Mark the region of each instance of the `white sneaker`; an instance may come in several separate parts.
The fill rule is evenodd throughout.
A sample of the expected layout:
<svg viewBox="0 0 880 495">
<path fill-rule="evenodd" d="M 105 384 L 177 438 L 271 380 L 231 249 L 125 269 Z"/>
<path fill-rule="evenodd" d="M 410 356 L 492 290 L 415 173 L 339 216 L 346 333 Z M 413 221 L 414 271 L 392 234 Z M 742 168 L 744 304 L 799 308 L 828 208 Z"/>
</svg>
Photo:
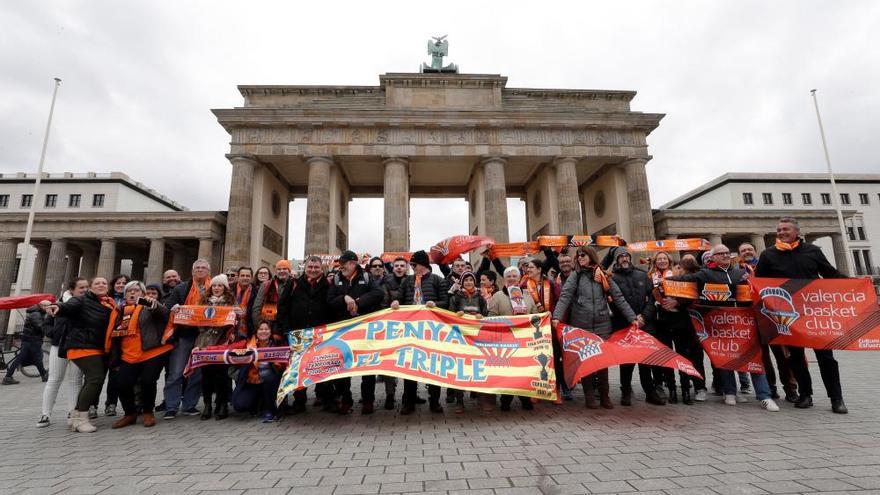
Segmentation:
<svg viewBox="0 0 880 495">
<path fill-rule="evenodd" d="M 736 395 L 736 402 L 739 403 L 744 403 L 749 402 L 749 398 L 743 395 Z"/>
<path fill-rule="evenodd" d="M 766 399 L 761 401 L 761 404 L 763 408 L 770 412 L 778 412 L 780 409 L 773 399 Z"/>
<path fill-rule="evenodd" d="M 38 421 L 36 425 L 36 427 L 40 428 L 44 428 L 49 426 L 50 424 L 50 420 L 48 416 L 44 415 L 42 415 Z"/>
<path fill-rule="evenodd" d="M 730 406 L 734 406 L 737 404 L 737 400 L 735 395 L 725 395 L 724 398 L 724 402 L 725 404 Z"/>
<path fill-rule="evenodd" d="M 697 390 L 695 394 L 695 401 L 701 402 L 705 402 L 707 399 L 707 395 L 706 390 Z"/>
</svg>

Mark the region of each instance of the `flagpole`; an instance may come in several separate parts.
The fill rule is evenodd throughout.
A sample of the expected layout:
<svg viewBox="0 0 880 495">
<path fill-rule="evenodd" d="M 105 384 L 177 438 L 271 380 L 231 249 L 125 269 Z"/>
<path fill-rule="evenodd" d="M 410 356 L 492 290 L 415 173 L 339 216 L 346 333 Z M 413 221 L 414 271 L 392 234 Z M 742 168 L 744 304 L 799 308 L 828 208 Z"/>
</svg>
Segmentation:
<svg viewBox="0 0 880 495">
<path fill-rule="evenodd" d="M 846 269 L 847 273 L 851 276 L 855 275 L 852 266 L 852 255 L 849 248 L 849 240 L 840 204 L 840 197 L 838 193 L 827 144 L 818 104 L 816 89 L 812 89 L 810 92 L 813 100 L 822 144 L 830 181 L 832 193 L 833 205 L 836 211 L 841 232 L 844 251 L 845 251 Z"/>
<path fill-rule="evenodd" d="M 20 295 L 23 282 L 23 277 L 26 261 L 30 255 L 30 243 L 38 198 L 39 191 L 45 159 L 50 131 L 58 89 L 60 85 L 61 79 L 56 77 L 51 101 L 49 114 L 45 132 L 40 159 L 38 165 L 37 174 L 34 186 L 25 234 L 23 250 L 18 272 L 16 286 L 14 293 L 15 296 Z"/>
</svg>

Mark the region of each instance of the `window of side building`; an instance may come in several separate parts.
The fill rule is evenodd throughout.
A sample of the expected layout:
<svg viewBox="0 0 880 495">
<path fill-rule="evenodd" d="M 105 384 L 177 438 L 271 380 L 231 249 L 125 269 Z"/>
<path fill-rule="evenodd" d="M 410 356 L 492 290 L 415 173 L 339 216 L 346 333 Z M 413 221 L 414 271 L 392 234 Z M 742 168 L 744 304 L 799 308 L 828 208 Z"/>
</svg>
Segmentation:
<svg viewBox="0 0 880 495">
<path fill-rule="evenodd" d="M 773 197 L 772 193 L 762 193 L 763 204 L 766 205 L 772 205 L 773 203 Z"/>
<path fill-rule="evenodd" d="M 802 199 L 802 203 L 805 205 L 812 205 L 812 200 L 811 193 L 801 193 Z"/>
<path fill-rule="evenodd" d="M 45 198 L 45 207 L 48 208 L 55 208 L 57 204 L 57 194 L 47 194 Z"/>
<path fill-rule="evenodd" d="M 9 199 L 9 195 L 7 194 L 2 194 L 4 195 L 0 195 L 0 208 L 8 208 Z"/>
<path fill-rule="evenodd" d="M 22 208 L 27 208 L 31 207 L 33 198 L 33 194 L 23 194 L 21 198 L 21 202 L 20 204 Z"/>
<path fill-rule="evenodd" d="M 782 193 L 782 198 L 784 206 L 785 205 L 791 205 L 792 203 L 792 194 L 790 193 Z"/>
<path fill-rule="evenodd" d="M 821 200 L 823 205 L 830 205 L 831 203 L 831 198 L 830 193 L 821 193 Z"/>
<path fill-rule="evenodd" d="M 93 197 L 92 207 L 102 207 L 104 206 L 104 202 L 105 196 L 104 194 L 94 194 Z"/>
<path fill-rule="evenodd" d="M 840 200 L 841 204 L 845 205 L 849 205 L 850 203 L 850 195 L 847 193 L 840 193 Z"/>
<path fill-rule="evenodd" d="M 79 208 L 80 207 L 81 199 L 81 194 L 71 194 L 69 197 L 69 207 L 75 208 Z"/>
<path fill-rule="evenodd" d="M 866 193 L 859 193 L 859 198 L 861 206 L 862 205 L 869 205 L 869 195 Z"/>
<path fill-rule="evenodd" d="M 743 203 L 746 205 L 751 205 L 753 204 L 753 200 L 752 193 L 743 193 Z"/>
</svg>

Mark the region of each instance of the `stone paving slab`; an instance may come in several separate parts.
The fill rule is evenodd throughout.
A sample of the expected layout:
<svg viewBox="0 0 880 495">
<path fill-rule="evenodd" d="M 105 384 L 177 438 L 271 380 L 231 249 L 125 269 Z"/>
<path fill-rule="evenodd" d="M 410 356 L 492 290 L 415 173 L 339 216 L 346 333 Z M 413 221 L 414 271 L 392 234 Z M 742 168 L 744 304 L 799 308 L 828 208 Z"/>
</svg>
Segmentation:
<svg viewBox="0 0 880 495">
<path fill-rule="evenodd" d="M 580 392 L 574 401 L 563 405 L 541 404 L 533 411 L 481 413 L 471 401 L 465 414 L 432 414 L 424 406 L 413 416 L 399 416 L 396 411 L 378 410 L 374 415 L 339 417 L 314 410 L 267 425 L 247 416 L 234 416 L 222 421 L 183 417 L 146 429 L 139 425 L 121 430 L 110 430 L 111 418 L 99 417 L 97 434 L 68 433 L 65 423 L 66 386 L 62 389 L 50 428 L 34 428 L 40 409 L 42 382 L 20 376 L 21 385 L 0 387 L 0 437 L 4 438 L 3 460 L 0 464 L 0 494 L 113 494 L 154 493 L 158 494 L 287 493 L 315 495 L 431 493 L 444 494 L 531 494 L 554 495 L 591 493 L 726 494 L 803 493 L 880 493 L 880 396 L 877 392 L 880 353 L 838 353 L 849 415 L 833 415 L 824 393 L 815 395 L 815 408 L 801 412 L 785 402 L 780 413 L 766 413 L 755 400 L 732 407 L 723 405 L 717 396 L 705 404 L 650 406 L 639 399 L 632 408 L 594 411 L 584 409 Z M 823 388 L 816 365 L 811 362 L 816 390 Z M 380 386 L 377 401 L 384 399 Z"/>
</svg>

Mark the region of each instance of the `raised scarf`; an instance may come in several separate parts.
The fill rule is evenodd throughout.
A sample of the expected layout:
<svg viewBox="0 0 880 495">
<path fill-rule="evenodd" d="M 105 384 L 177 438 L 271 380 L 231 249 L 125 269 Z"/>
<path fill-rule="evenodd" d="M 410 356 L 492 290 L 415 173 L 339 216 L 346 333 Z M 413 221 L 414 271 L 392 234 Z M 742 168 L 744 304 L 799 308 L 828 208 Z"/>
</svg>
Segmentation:
<svg viewBox="0 0 880 495">
<path fill-rule="evenodd" d="M 786 243 L 778 239 L 775 242 L 775 247 L 780 251 L 791 251 L 797 248 L 800 244 L 800 238 L 790 243 Z"/>
<path fill-rule="evenodd" d="M 552 289 L 548 278 L 542 277 L 540 287 L 531 277 L 527 277 L 525 285 L 535 303 L 542 305 L 538 308 L 540 312 L 549 311 L 553 312 L 552 297 Z"/>
</svg>

